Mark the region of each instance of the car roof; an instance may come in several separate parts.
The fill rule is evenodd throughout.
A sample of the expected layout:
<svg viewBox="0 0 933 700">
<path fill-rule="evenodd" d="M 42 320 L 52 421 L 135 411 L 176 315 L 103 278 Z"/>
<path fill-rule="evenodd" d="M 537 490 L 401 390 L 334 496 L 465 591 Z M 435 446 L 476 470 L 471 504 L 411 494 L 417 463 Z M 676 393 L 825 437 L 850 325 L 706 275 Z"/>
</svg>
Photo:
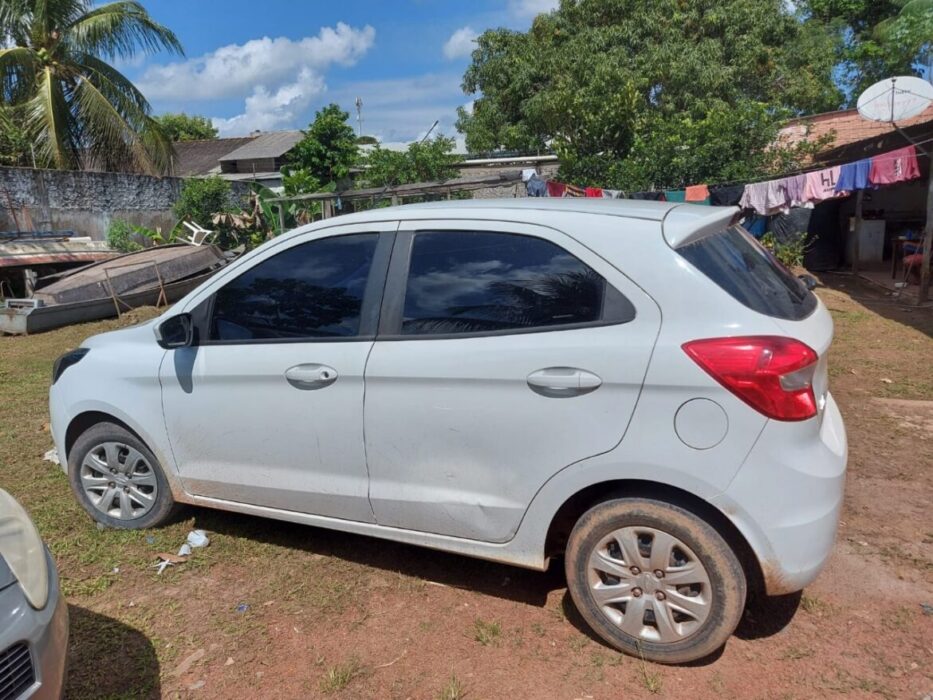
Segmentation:
<svg viewBox="0 0 933 700">
<path fill-rule="evenodd" d="M 597 198 L 548 198 L 518 197 L 514 198 L 457 200 L 437 201 L 378 208 L 342 216 L 327 221 L 333 222 L 350 223 L 402 218 L 430 218 L 456 215 L 475 216 L 489 215 L 494 218 L 509 212 L 514 216 L 516 212 L 526 212 L 529 216 L 558 212 L 605 215 L 656 221 L 663 221 L 670 211 L 678 209 L 680 213 L 696 215 L 710 214 L 711 206 L 643 200 Z"/>
</svg>

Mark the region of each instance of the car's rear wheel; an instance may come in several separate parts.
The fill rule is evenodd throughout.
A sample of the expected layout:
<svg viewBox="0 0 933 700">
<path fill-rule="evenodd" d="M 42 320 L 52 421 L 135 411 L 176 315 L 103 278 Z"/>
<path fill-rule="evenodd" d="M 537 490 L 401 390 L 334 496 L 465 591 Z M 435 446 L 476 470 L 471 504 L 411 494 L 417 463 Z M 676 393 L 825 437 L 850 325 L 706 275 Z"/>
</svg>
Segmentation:
<svg viewBox="0 0 933 700">
<path fill-rule="evenodd" d="M 581 516 L 572 531 L 565 556 L 566 575 L 571 596 L 584 619 L 601 638 L 623 652 L 661 663 L 684 663 L 706 657 L 724 644 L 740 621 L 746 598 L 746 577 L 734 552 L 718 532 L 701 518 L 678 506 L 650 499 L 622 498 L 599 503 Z"/>
<path fill-rule="evenodd" d="M 78 437 L 70 451 L 69 460 L 69 480 L 79 502 L 95 520 L 110 527 L 125 529 L 141 529 L 156 526 L 169 518 L 175 510 L 175 503 L 160 464 L 150 450 L 133 434 L 121 426 L 111 423 L 100 423 L 90 428 Z"/>
</svg>

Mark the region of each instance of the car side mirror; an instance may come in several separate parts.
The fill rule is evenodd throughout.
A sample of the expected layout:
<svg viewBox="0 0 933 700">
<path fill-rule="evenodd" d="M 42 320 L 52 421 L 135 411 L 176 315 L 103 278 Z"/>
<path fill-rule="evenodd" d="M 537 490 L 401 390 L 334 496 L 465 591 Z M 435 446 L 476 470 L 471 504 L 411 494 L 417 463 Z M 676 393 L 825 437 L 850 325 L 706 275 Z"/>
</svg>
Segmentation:
<svg viewBox="0 0 933 700">
<path fill-rule="evenodd" d="M 812 275 L 806 274 L 802 274 L 797 277 L 805 284 L 805 285 L 808 290 L 811 291 L 815 289 L 818 285 L 818 281 Z"/>
<path fill-rule="evenodd" d="M 165 349 L 171 349 L 191 346 L 194 341 L 194 326 L 191 315 L 187 313 L 172 316 L 159 324 L 155 328 L 155 334 L 158 344 Z"/>
</svg>

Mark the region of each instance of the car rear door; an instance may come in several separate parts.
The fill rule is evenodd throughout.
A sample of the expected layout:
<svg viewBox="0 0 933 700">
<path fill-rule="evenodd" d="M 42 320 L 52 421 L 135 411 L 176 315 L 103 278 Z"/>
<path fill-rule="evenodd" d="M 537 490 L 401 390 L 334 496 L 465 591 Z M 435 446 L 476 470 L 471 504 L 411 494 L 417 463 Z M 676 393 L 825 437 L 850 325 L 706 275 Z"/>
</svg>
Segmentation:
<svg viewBox="0 0 933 700">
<path fill-rule="evenodd" d="M 610 264 L 567 235 L 546 227 L 504 222 L 436 220 L 400 225 L 392 258 L 378 336 L 367 363 L 364 417 L 371 502 L 378 524 L 485 541 L 505 541 L 512 536 L 535 493 L 554 473 L 586 457 L 612 449 L 622 439 L 638 398 L 660 322 L 660 311 L 650 298 Z"/>
<path fill-rule="evenodd" d="M 194 495 L 372 523 L 363 437 L 363 371 L 374 337 L 396 221 L 376 224 L 338 226 L 283 241 L 223 277 L 191 311 L 197 325 L 198 342 L 194 346 L 167 351 L 160 370 L 165 424 L 184 489 Z"/>
</svg>

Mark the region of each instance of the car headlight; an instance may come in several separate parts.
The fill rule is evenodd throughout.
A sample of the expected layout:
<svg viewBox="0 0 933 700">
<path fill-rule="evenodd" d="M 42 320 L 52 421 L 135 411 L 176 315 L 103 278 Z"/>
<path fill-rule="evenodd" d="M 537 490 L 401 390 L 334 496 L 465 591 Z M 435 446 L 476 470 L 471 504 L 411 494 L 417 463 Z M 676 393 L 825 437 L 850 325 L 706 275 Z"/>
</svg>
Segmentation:
<svg viewBox="0 0 933 700">
<path fill-rule="evenodd" d="M 52 374 L 52 384 L 54 385 L 65 370 L 77 363 L 89 352 L 89 348 L 79 348 L 67 352 L 56 359 L 53 365 Z"/>
<path fill-rule="evenodd" d="M 26 511 L 9 493 L 0 488 L 0 554 L 18 581 L 29 603 L 36 609 L 42 609 L 47 603 L 49 591 L 49 573 L 43 541 Z"/>
</svg>

